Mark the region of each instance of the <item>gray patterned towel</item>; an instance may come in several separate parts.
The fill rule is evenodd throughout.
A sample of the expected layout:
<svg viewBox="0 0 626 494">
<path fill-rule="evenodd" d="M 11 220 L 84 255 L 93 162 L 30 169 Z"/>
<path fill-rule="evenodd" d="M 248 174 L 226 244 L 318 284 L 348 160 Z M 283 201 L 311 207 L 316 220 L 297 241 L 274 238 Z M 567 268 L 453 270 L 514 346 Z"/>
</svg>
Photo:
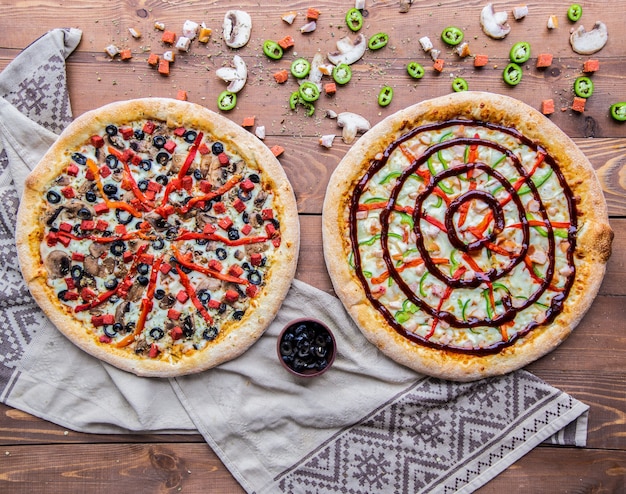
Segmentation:
<svg viewBox="0 0 626 494">
<path fill-rule="evenodd" d="M 14 241 L 15 215 L 25 175 L 72 117 L 65 82 L 65 59 L 81 40 L 79 30 L 54 30 L 33 44 L 0 74 L 0 354 L 0 401 L 74 430 L 105 433 L 199 431 L 246 490 L 258 493 L 299 493 L 473 492 L 543 441 L 584 446 L 587 406 L 524 371 L 467 384 L 452 383 L 422 376 L 389 360 L 363 338 L 337 299 L 296 279 L 277 317 L 263 337 L 242 357 L 201 374 L 168 380 L 139 378 L 97 361 L 73 346 L 50 324 L 31 299 L 18 271 Z M 332 369 L 321 377 L 303 381 L 288 374 L 278 362 L 275 349 L 277 334 L 287 322 L 299 317 L 316 317 L 327 323 L 335 333 L 339 353 Z"/>
</svg>

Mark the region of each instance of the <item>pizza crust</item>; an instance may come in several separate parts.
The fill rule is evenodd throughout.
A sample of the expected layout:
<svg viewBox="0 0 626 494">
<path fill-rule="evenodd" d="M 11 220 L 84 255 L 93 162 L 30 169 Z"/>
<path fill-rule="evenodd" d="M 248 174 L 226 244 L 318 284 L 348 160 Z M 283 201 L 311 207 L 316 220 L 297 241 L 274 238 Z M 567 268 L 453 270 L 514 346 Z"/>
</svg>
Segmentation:
<svg viewBox="0 0 626 494">
<path fill-rule="evenodd" d="M 16 239 L 19 260 L 23 275 L 31 293 L 46 315 L 66 337 L 86 352 L 121 369 L 141 376 L 158 377 L 170 377 L 200 372 L 237 357 L 248 349 L 263 333 L 277 314 L 295 275 L 299 249 L 299 224 L 296 201 L 292 188 L 280 163 L 266 146 L 249 132 L 222 116 L 198 105 L 165 98 L 147 98 L 114 103 L 85 113 L 67 127 L 26 180 L 24 192 L 18 213 Z M 71 309 L 60 302 L 54 291 L 47 283 L 47 273 L 40 254 L 40 244 L 43 238 L 44 191 L 49 183 L 65 170 L 72 150 L 111 123 L 120 126 L 144 118 L 166 121 L 171 128 L 184 127 L 199 129 L 230 146 L 247 162 L 254 163 L 260 168 L 265 181 L 270 181 L 274 199 L 274 206 L 280 222 L 281 244 L 275 251 L 271 269 L 260 292 L 252 299 L 250 307 L 240 321 L 229 321 L 216 340 L 203 349 L 184 356 L 175 361 L 142 358 L 122 349 L 100 342 L 88 331 L 83 323 L 73 317 Z"/>
<path fill-rule="evenodd" d="M 504 96 L 480 92 L 460 92 L 416 104 L 387 117 L 364 135 L 350 150 L 340 163 L 330 179 L 323 207 L 323 236 L 325 260 L 335 291 L 366 338 L 392 359 L 419 372 L 441 378 L 459 381 L 469 381 L 506 373 L 525 366 L 556 348 L 572 331 L 589 308 L 599 289 L 611 251 L 612 231 L 609 225 L 607 209 L 603 194 L 591 164 L 571 140 L 555 125 L 538 112 L 517 100 Z M 514 128 L 531 140 L 541 144 L 558 164 L 577 201 L 579 227 L 575 255 L 576 276 L 564 309 L 551 324 L 539 326 L 496 354 L 468 354 L 416 344 L 401 336 L 370 303 L 360 282 L 355 276 L 347 261 L 351 251 L 351 244 L 347 227 L 350 199 L 355 185 L 371 161 L 399 137 L 414 128 L 431 123 L 443 122 L 458 118 L 486 121 Z"/>
</svg>

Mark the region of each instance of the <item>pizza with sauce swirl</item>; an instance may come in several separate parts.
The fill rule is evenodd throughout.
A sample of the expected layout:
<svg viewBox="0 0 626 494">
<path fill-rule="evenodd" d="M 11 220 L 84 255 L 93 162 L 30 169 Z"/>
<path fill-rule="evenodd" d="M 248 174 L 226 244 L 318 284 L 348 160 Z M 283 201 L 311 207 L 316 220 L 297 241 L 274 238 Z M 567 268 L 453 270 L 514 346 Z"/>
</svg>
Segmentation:
<svg viewBox="0 0 626 494">
<path fill-rule="evenodd" d="M 81 115 L 62 134 L 29 176 L 19 210 L 16 237 L 21 268 L 32 295 L 58 329 L 83 350 L 117 367 L 142 376 L 173 376 L 199 372 L 236 357 L 256 341 L 276 315 L 294 276 L 299 246 L 299 225 L 294 194 L 282 167 L 267 147 L 248 132 L 222 116 L 195 104 L 162 98 L 149 98 L 114 103 Z"/>
<path fill-rule="evenodd" d="M 418 371 L 449 380 L 469 381 L 515 370 L 550 352 L 570 334 L 592 303 L 602 281 L 612 242 L 605 200 L 590 163 L 570 139 L 543 115 L 513 98 L 480 92 L 462 92 L 419 103 L 386 118 L 362 137 L 346 155 L 331 177 L 324 205 L 323 231 L 326 262 L 337 294 L 367 338 L 391 358 Z"/>
</svg>

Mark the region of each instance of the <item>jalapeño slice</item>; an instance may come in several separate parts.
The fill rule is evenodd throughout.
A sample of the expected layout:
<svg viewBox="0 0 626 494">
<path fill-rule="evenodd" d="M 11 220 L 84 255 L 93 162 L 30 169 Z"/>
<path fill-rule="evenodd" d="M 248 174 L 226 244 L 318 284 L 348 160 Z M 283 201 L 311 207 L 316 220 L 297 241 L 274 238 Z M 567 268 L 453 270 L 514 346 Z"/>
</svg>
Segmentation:
<svg viewBox="0 0 626 494">
<path fill-rule="evenodd" d="M 626 122 L 626 101 L 622 102 L 615 103 L 610 107 L 610 111 L 612 118 L 619 122 Z"/>
<path fill-rule="evenodd" d="M 514 44 L 510 51 L 509 56 L 511 61 L 518 64 L 523 63 L 529 60 L 531 52 L 530 48 L 530 44 L 527 42 L 519 42 Z"/>
<path fill-rule="evenodd" d="M 441 38 L 445 43 L 451 46 L 455 46 L 459 44 L 463 40 L 464 36 L 463 32 L 458 28 L 453 26 L 449 26 L 442 31 Z"/>
<path fill-rule="evenodd" d="M 423 66 L 417 62 L 413 61 L 407 64 L 407 73 L 412 77 L 416 79 L 419 79 L 423 77 L 425 73 Z"/>
<path fill-rule="evenodd" d="M 377 50 L 382 48 L 387 45 L 389 39 L 389 35 L 385 33 L 381 32 L 374 35 L 369 39 L 368 44 L 368 48 L 371 50 Z"/>
<path fill-rule="evenodd" d="M 218 108 L 223 111 L 228 111 L 233 109 L 236 105 L 237 99 L 236 94 L 229 91 L 224 91 L 219 94 L 217 104 L 218 102 Z"/>
<path fill-rule="evenodd" d="M 309 73 L 311 68 L 310 62 L 303 58 L 298 58 L 293 61 L 291 65 L 290 70 L 293 76 L 299 79 L 306 77 Z"/>
<path fill-rule="evenodd" d="M 584 77 L 579 77 L 575 80 L 574 85 L 574 91 L 576 95 L 582 98 L 589 98 L 593 94 L 594 86 L 592 80 L 588 77 L 582 76 Z"/>
<path fill-rule="evenodd" d="M 335 82 L 341 85 L 348 83 L 351 79 L 352 73 L 350 66 L 344 63 L 340 63 L 340 64 L 334 67 L 332 71 L 332 76 Z"/>
<path fill-rule="evenodd" d="M 356 32 L 360 30 L 363 24 L 363 16 L 361 12 L 356 8 L 351 8 L 347 13 L 345 19 L 347 25 L 351 31 Z"/>
</svg>

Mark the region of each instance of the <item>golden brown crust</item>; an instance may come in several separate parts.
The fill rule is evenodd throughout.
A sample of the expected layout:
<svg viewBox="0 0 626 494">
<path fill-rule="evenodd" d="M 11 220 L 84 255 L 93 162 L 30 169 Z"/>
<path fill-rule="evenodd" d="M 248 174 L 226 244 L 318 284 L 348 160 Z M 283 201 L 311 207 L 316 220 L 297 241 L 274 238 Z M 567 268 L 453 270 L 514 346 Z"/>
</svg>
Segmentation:
<svg viewBox="0 0 626 494">
<path fill-rule="evenodd" d="M 143 376 L 170 377 L 198 372 L 213 367 L 238 356 L 250 347 L 262 334 L 276 315 L 289 288 L 295 272 L 299 247 L 299 225 L 295 195 L 281 165 L 268 148 L 251 134 L 226 118 L 198 105 L 166 98 L 147 98 L 115 103 L 91 111 L 76 119 L 62 134 L 27 179 L 25 190 L 19 209 L 16 237 L 19 259 L 24 277 L 33 296 L 45 313 L 63 334 L 85 351 L 102 360 L 130 372 Z M 59 301 L 54 291 L 47 283 L 47 273 L 40 254 L 40 245 L 43 239 L 44 192 L 47 186 L 65 170 L 72 150 L 111 123 L 120 126 L 147 118 L 167 122 L 169 128 L 188 127 L 202 131 L 236 150 L 245 162 L 254 163 L 259 168 L 270 185 L 274 196 L 274 208 L 280 222 L 281 242 L 274 255 L 275 260 L 260 292 L 252 299 L 250 308 L 241 320 L 230 322 L 219 337 L 202 350 L 189 353 L 174 361 L 158 358 L 153 359 L 137 356 L 123 348 L 101 343 L 91 334 L 85 324 L 75 318 L 70 309 Z"/>
<path fill-rule="evenodd" d="M 329 183 L 323 209 L 323 227 L 325 260 L 336 292 L 355 321 L 369 340 L 391 358 L 419 372 L 451 380 L 468 381 L 506 373 L 524 366 L 551 351 L 567 337 L 583 316 L 595 298 L 603 278 L 606 262 L 610 254 L 613 233 L 609 225 L 605 200 L 591 165 L 583 154 L 561 130 L 537 111 L 512 98 L 482 92 L 462 92 L 422 102 L 391 115 L 374 127 L 355 144 L 336 169 Z M 458 118 L 490 122 L 516 129 L 532 141 L 540 144 L 558 164 L 577 201 L 578 219 L 577 247 L 575 253 L 576 276 L 563 311 L 551 324 L 540 326 L 497 354 L 475 355 L 433 348 L 410 342 L 395 331 L 369 301 L 362 286 L 347 261 L 352 248 L 347 227 L 350 200 L 354 186 L 374 158 L 407 131 L 425 124 L 443 122 Z"/>
</svg>

